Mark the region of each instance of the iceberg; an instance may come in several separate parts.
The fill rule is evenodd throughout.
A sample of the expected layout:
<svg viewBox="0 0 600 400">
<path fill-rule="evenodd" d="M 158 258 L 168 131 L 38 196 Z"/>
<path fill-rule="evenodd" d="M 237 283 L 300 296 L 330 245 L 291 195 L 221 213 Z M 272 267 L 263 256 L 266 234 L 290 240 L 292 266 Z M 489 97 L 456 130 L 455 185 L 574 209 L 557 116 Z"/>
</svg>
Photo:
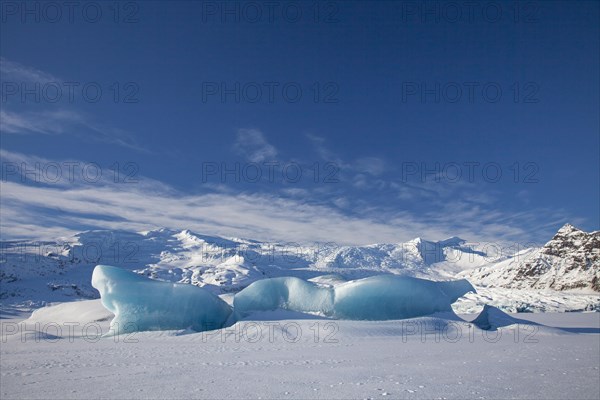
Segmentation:
<svg viewBox="0 0 600 400">
<path fill-rule="evenodd" d="M 333 315 L 334 292 L 331 288 L 319 286 L 313 283 L 294 277 L 281 277 L 277 278 L 265 279 L 254 282 L 234 296 L 233 306 L 236 317 L 243 317 L 254 311 L 265 311 L 274 310 L 279 308 L 304 313 L 317 313 L 325 315 Z"/>
<path fill-rule="evenodd" d="M 471 291 L 475 292 L 473 286 L 465 280 L 439 282 L 410 277 L 393 275 L 379 275 L 344 283 L 334 288 L 334 317 L 342 319 L 359 320 L 382 320 L 411 318 L 428 315 L 438 312 L 452 311 L 451 304 L 455 302 L 458 298 Z"/>
<path fill-rule="evenodd" d="M 115 315 L 111 323 L 110 329 L 112 334 L 126 333 L 138 331 L 159 330 L 191 329 L 195 331 L 203 331 L 217 329 L 224 326 L 232 311 L 230 306 L 216 295 L 207 290 L 193 285 L 164 282 L 150 279 L 135 273 L 112 266 L 99 265 L 94 268 L 92 276 L 92 286 L 97 289 L 100 293 L 103 306 Z"/>
<path fill-rule="evenodd" d="M 213 330 L 225 327 L 227 323 L 247 317 L 254 312 L 281 309 L 303 313 L 312 313 L 338 319 L 359 320 L 382 320 L 411 318 L 442 312 L 452 311 L 451 304 L 468 292 L 475 290 L 467 280 L 439 282 L 397 275 L 380 275 L 342 283 L 332 287 L 320 285 L 294 277 L 280 277 L 256 281 L 234 295 L 233 309 L 224 301 L 206 289 L 190 285 L 153 280 L 129 271 L 106 265 L 97 265 L 93 272 L 91 285 L 100 291 L 102 305 L 114 314 L 110 330 L 114 334 L 138 331 L 188 329 L 199 331 Z"/>
<path fill-rule="evenodd" d="M 298 278 L 288 277 L 267 279 L 255 282 L 236 294 L 233 301 L 235 313 L 238 318 L 249 315 L 253 311 L 267 311 L 279 308 L 292 311 L 316 313 L 334 318 L 354 320 L 379 320 L 402 319 L 428 315 L 438 312 L 452 311 L 451 306 L 458 298 L 471 291 L 475 292 L 473 286 L 466 280 L 439 282 L 409 277 L 393 275 L 380 275 L 343 283 L 334 287 L 322 287 Z"/>
<path fill-rule="evenodd" d="M 495 331 L 501 328 L 516 324 L 536 326 L 540 324 L 531 321 L 515 318 L 504 312 L 496 307 L 485 304 L 480 314 L 470 322 L 479 328 L 479 329 L 491 331 Z"/>
</svg>

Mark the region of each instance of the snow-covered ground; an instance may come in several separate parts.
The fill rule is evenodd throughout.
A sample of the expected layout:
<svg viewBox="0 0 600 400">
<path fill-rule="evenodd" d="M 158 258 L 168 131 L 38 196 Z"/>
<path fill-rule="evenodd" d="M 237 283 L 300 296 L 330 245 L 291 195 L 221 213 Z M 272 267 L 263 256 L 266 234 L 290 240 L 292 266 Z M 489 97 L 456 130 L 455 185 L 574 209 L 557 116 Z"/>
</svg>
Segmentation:
<svg viewBox="0 0 600 400">
<path fill-rule="evenodd" d="M 547 289 L 543 290 L 534 290 L 482 287 L 474 285 L 478 293 L 468 293 L 452 305 L 456 313 L 475 313 L 480 311 L 484 305 L 492 305 L 507 312 L 531 313 L 546 312 L 568 312 L 600 310 L 600 294 L 584 291 L 559 291 Z"/>
<path fill-rule="evenodd" d="M 544 250 L 526 250 L 516 255 L 531 254 L 536 257 L 492 256 L 456 237 L 438 242 L 416 239 L 406 243 L 359 246 L 314 245 L 302 246 L 215 237 L 189 232 L 160 229 L 148 232 L 89 231 L 55 242 L 2 241 L 0 264 L 0 398 L 264 398 L 539 398 L 600 399 L 600 312 L 580 312 L 600 309 L 600 295 L 589 282 L 598 281 L 597 232 L 580 240 L 581 233 L 568 231 L 567 240 L 557 235 Z M 467 278 L 477 290 L 452 303 L 453 311 L 426 317 L 385 321 L 344 321 L 284 310 L 253 312 L 227 328 L 205 332 L 181 331 L 138 332 L 106 337 L 113 315 L 98 300 L 99 293 L 91 286 L 92 270 L 99 263 L 111 264 L 156 280 L 201 286 L 232 305 L 234 294 L 258 280 L 288 276 L 309 280 L 324 287 L 339 287 L 349 280 L 385 274 L 440 280 Z M 508 316 L 485 305 L 516 314 Z M 590 256 L 589 263 L 577 261 Z"/>
<path fill-rule="evenodd" d="M 283 311 L 261 312 L 222 330 L 198 333 L 186 331 L 141 332 L 99 339 L 98 334 L 107 331 L 112 315 L 101 306 L 98 299 L 62 304 L 37 310 L 28 320 L 2 319 L 0 394 L 2 399 L 23 398 L 41 399 L 68 398 L 297 398 L 500 398 L 597 399 L 600 393 L 600 313 L 573 313 L 513 314 L 514 323 L 494 331 L 484 331 L 450 313 L 414 319 L 375 322 L 331 320 Z M 471 321 L 476 315 L 461 315 L 464 320 Z"/>
</svg>

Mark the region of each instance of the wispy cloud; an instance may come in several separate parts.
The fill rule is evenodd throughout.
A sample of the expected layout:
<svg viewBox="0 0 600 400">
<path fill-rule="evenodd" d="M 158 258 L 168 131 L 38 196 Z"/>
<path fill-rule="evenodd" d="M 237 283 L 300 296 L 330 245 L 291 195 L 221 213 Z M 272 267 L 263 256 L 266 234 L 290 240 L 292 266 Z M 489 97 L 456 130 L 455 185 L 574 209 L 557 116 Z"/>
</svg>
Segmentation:
<svg viewBox="0 0 600 400">
<path fill-rule="evenodd" d="M 277 156 L 278 152 L 276 148 L 267 141 L 264 135 L 260 130 L 254 129 L 238 129 L 236 140 L 233 146 L 234 150 L 239 154 L 245 157 L 249 161 L 254 162 L 273 161 Z"/>
<path fill-rule="evenodd" d="M 82 117 L 76 113 L 71 111 L 58 110 L 54 111 L 30 112 L 19 113 L 2 110 L 0 112 L 0 131 L 4 133 L 21 134 L 35 133 L 46 134 L 63 134 L 70 125 L 82 123 L 83 121 Z"/>
<path fill-rule="evenodd" d="M 502 242 L 529 241 L 533 238 L 548 238 L 556 228 L 569 219 L 555 210 L 532 210 L 526 213 L 510 213 L 458 201 L 449 203 L 444 207 L 421 214 L 404 210 L 382 210 L 376 206 L 367 204 L 353 213 L 344 212 L 337 206 L 345 206 L 346 199 L 336 197 L 335 204 L 311 203 L 295 196 L 286 197 L 273 193 L 257 193 L 251 194 L 227 192 L 196 194 L 183 193 L 162 182 L 141 177 L 138 183 L 115 183 L 108 179 L 92 184 L 78 181 L 53 185 L 31 185 L 16 181 L 3 180 L 0 184 L 2 196 L 2 212 L 0 219 L 4 239 L 17 237 L 50 238 L 84 229 L 123 229 L 140 231 L 160 227 L 187 229 L 219 235 L 307 243 L 331 241 L 340 244 L 364 244 L 382 242 L 400 242 L 419 236 L 435 240 L 457 235 L 469 240 Z M 33 163 L 41 159 L 5 151 L 1 154 L 4 159 Z"/>
<path fill-rule="evenodd" d="M 174 195 L 146 187 L 142 189 L 130 186 L 119 188 L 112 186 L 63 189 L 47 187 L 35 187 L 13 182 L 2 182 L 3 212 L 1 219 L 4 237 L 24 236 L 37 237 L 49 233 L 53 234 L 62 226 L 67 232 L 81 226 L 93 226 L 97 228 L 142 230 L 165 226 L 182 229 L 186 228 L 229 236 L 238 236 L 272 240 L 307 242 L 322 241 L 334 241 L 342 243 L 365 243 L 379 241 L 395 241 L 400 237 L 408 238 L 396 227 L 372 221 L 366 218 L 353 218 L 324 206 L 307 204 L 300 201 L 264 194 L 224 194 L 186 195 L 179 193 Z M 89 217 L 90 213 L 102 215 L 106 218 L 98 219 Z M 40 221 L 46 221 L 45 226 L 40 226 Z"/>
<path fill-rule="evenodd" d="M 376 157 L 361 157 L 356 160 L 354 164 L 356 169 L 361 172 L 369 174 L 375 176 L 379 176 L 385 171 L 386 167 L 385 162 L 382 158 Z"/>
<path fill-rule="evenodd" d="M 326 141 L 323 137 L 310 133 L 304 134 L 309 140 L 312 144 L 317 154 L 322 160 L 326 162 L 330 162 L 334 163 L 338 165 L 340 169 L 348 170 L 351 166 L 345 162 L 334 152 L 326 145 Z"/>
<path fill-rule="evenodd" d="M 0 111 L 0 131 L 4 134 L 35 134 L 58 135 L 67 134 L 79 137 L 90 138 L 93 140 L 117 145 L 145 153 L 150 153 L 150 150 L 138 143 L 132 135 L 120 129 L 104 126 L 94 122 L 84 114 L 71 110 L 59 109 L 36 112 L 15 112 L 4 110 Z"/>
<path fill-rule="evenodd" d="M 2 76 L 2 80 L 7 81 L 12 81 L 33 82 L 42 84 L 50 82 L 60 82 L 60 79 L 46 72 L 11 61 L 4 58 L 0 57 L 0 75 Z"/>
<path fill-rule="evenodd" d="M 93 118 L 86 114 L 77 110 L 72 104 L 46 104 L 42 102 L 35 102 L 35 111 L 29 110 L 23 111 L 24 104 L 18 104 L 20 111 L 8 110 L 10 101 L 3 101 L 3 108 L 0 112 L 0 133 L 5 134 L 27 134 L 68 135 L 77 136 L 120 146 L 141 152 L 149 153 L 148 149 L 136 141 L 132 134 L 123 130 L 96 122 Z M 51 82 L 60 84 L 64 81 L 46 72 L 14 62 L 0 58 L 0 71 L 3 81 L 11 81 L 16 84 L 27 83 L 34 83 L 42 85 Z"/>
</svg>

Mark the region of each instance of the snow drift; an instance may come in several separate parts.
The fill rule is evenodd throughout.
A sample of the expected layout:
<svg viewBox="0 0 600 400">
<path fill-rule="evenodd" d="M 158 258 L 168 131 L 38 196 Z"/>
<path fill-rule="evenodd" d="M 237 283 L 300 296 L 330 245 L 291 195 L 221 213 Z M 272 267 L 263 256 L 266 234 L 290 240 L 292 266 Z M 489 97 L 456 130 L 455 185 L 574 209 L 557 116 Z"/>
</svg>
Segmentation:
<svg viewBox="0 0 600 400">
<path fill-rule="evenodd" d="M 102 303 L 108 310 L 115 314 L 110 327 L 112 333 L 123 333 L 136 331 L 182 329 L 190 328 L 196 331 L 202 331 L 222 328 L 232 312 L 229 305 L 218 297 L 207 290 L 191 285 L 165 282 L 149 279 L 138 274 L 115 267 L 103 265 L 97 265 L 92 274 L 92 285 L 100 292 Z"/>
</svg>

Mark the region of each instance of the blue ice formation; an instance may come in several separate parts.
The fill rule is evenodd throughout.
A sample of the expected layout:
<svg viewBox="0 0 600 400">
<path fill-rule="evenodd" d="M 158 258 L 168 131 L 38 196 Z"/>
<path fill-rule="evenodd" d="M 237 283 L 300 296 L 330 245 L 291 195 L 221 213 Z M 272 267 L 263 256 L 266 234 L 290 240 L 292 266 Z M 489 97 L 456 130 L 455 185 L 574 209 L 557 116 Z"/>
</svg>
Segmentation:
<svg viewBox="0 0 600 400">
<path fill-rule="evenodd" d="M 255 282 L 234 296 L 234 309 L 237 317 L 242 317 L 254 311 L 265 311 L 279 308 L 301 312 L 310 312 L 341 319 L 358 320 L 378 320 L 401 319 L 428 315 L 438 312 L 451 311 L 451 304 L 466 293 L 475 290 L 467 280 L 437 282 L 416 278 L 392 275 L 380 275 L 343 283 L 332 288 L 319 286 L 293 277 L 267 279 Z"/>
<path fill-rule="evenodd" d="M 99 265 L 94 268 L 92 279 L 92 285 L 100 292 L 102 305 L 116 315 L 111 323 L 111 332 L 115 334 L 128 332 L 154 330 L 191 329 L 197 331 L 205 331 L 223 327 L 231 313 L 231 307 L 217 296 L 205 289 L 191 285 L 157 281 L 120 268 L 104 265 Z"/>
<path fill-rule="evenodd" d="M 472 324 L 483 330 L 495 331 L 501 328 L 515 324 L 528 325 L 538 325 L 537 323 L 521 319 L 515 318 L 495 307 L 486 304 L 480 313 L 475 319 L 471 321 Z"/>
<path fill-rule="evenodd" d="M 333 315 L 333 309 L 334 291 L 327 287 L 322 287 L 310 282 L 294 277 L 281 277 L 277 278 L 265 279 L 254 282 L 234 296 L 234 311 L 237 317 L 243 317 L 253 311 L 263 311 L 274 310 L 279 308 L 294 311 L 308 313 L 317 313 L 325 315 Z"/>
<path fill-rule="evenodd" d="M 256 281 L 235 295 L 233 302 L 234 320 L 243 318 L 255 311 L 267 311 L 281 309 L 305 313 L 313 313 L 339 319 L 358 320 L 382 320 L 412 318 L 451 310 L 451 304 L 468 292 L 475 290 L 467 280 L 440 282 L 394 275 L 379 275 L 340 284 L 334 287 L 325 287 L 294 277 L 282 277 Z M 224 327 L 232 313 L 231 307 L 217 296 L 205 289 L 191 285 L 157 281 L 120 268 L 98 264 L 92 275 L 92 285 L 99 290 L 103 306 L 116 315 L 111 323 L 111 332 L 116 333 L 152 330 L 190 329 L 197 331 L 213 330 Z"/>
<path fill-rule="evenodd" d="M 360 320 L 382 320 L 410 318 L 428 315 L 438 312 L 452 311 L 451 305 L 460 297 L 469 292 L 475 290 L 469 282 L 465 280 L 439 282 L 409 277 L 393 275 L 379 275 L 345 283 L 334 288 L 334 316 L 341 319 Z"/>
</svg>

